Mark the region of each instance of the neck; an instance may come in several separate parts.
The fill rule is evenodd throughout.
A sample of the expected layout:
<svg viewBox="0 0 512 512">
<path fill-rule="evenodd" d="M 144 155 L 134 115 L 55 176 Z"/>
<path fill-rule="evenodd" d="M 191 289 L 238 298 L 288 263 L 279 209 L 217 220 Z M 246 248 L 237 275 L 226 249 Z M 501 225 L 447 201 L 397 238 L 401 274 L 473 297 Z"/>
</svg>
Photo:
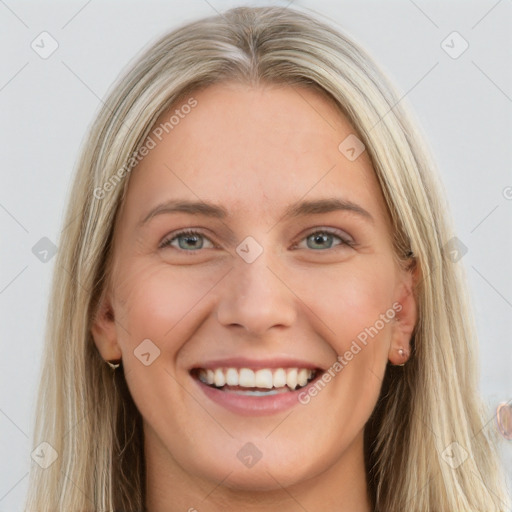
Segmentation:
<svg viewBox="0 0 512 512">
<path fill-rule="evenodd" d="M 242 509 L 248 512 L 258 512 L 264 509 L 269 512 L 295 512 L 299 509 L 304 510 L 318 510 L 320 504 L 322 512 L 371 512 L 371 505 L 368 496 L 364 458 L 364 446 L 362 431 L 336 463 L 321 473 L 286 488 L 278 486 L 276 490 L 264 491 L 254 491 L 240 490 L 229 486 L 229 474 L 218 482 L 204 480 L 188 473 L 173 460 L 163 445 L 153 439 L 148 443 L 148 436 L 154 437 L 154 433 L 145 434 L 146 480 L 146 512 L 237 512 Z"/>
</svg>

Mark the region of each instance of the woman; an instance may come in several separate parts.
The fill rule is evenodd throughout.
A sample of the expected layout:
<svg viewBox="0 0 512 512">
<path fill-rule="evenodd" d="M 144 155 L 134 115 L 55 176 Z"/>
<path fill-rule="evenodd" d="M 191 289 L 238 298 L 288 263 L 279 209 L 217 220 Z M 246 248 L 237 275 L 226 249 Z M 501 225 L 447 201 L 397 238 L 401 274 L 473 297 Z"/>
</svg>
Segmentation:
<svg viewBox="0 0 512 512">
<path fill-rule="evenodd" d="M 115 87 L 95 122 L 78 165 L 56 267 L 34 441 L 55 455 L 51 463 L 32 469 L 27 511 L 323 510 L 328 511 L 489 511 L 508 510 L 495 449 L 477 393 L 475 366 L 476 336 L 463 272 L 452 256 L 453 233 L 433 164 L 395 92 L 364 50 L 331 28 L 293 9 L 237 8 L 177 29 L 150 48 Z"/>
</svg>

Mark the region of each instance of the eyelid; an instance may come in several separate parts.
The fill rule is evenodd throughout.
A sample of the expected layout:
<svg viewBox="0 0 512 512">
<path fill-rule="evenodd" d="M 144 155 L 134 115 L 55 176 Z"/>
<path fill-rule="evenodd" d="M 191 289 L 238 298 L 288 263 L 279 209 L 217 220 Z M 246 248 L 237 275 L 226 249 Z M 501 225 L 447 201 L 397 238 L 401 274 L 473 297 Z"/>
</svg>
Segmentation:
<svg viewBox="0 0 512 512">
<path fill-rule="evenodd" d="M 164 249 L 168 247 L 171 247 L 170 243 L 181 236 L 188 235 L 199 235 L 209 241 L 215 248 L 219 247 L 199 228 L 186 228 L 170 233 L 163 238 L 158 247 Z M 200 251 L 183 250 L 185 249 L 175 248 L 173 247 L 176 251 L 191 253 Z"/>
<path fill-rule="evenodd" d="M 334 228 L 318 226 L 319 227 L 312 228 L 303 233 L 298 236 L 298 241 L 293 244 L 292 248 L 294 248 L 301 242 L 306 239 L 310 236 L 316 233 L 324 233 L 328 234 L 333 235 L 340 239 L 341 243 L 335 247 L 344 246 L 354 247 L 357 243 L 347 233 L 337 228 Z M 329 250 L 333 250 L 335 248 L 331 248 L 324 251 L 314 251 L 317 252 L 329 252 Z"/>
<path fill-rule="evenodd" d="M 300 234 L 290 248 L 295 249 L 299 243 L 316 233 L 324 233 L 332 235 L 338 238 L 342 242 L 333 248 L 329 248 L 325 250 L 313 251 L 318 253 L 323 252 L 328 252 L 333 250 L 337 247 L 355 247 L 357 242 L 347 233 L 337 228 L 334 228 L 322 226 L 316 226 L 318 227 L 311 228 Z M 185 228 L 173 232 L 165 236 L 159 245 L 159 249 L 164 249 L 172 246 L 169 244 L 181 236 L 188 235 L 199 235 L 210 242 L 213 246 L 214 249 L 219 247 L 205 234 L 201 228 L 195 228 Z M 196 252 L 200 252 L 200 250 L 189 250 L 173 247 L 176 251 L 190 254 Z"/>
</svg>

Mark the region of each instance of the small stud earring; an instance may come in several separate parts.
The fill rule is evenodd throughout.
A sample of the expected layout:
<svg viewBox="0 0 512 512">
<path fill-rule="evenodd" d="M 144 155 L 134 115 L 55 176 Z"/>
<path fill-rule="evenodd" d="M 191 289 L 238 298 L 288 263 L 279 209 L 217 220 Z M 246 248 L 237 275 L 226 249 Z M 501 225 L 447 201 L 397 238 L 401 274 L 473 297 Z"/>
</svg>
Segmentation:
<svg viewBox="0 0 512 512">
<path fill-rule="evenodd" d="M 399 348 L 398 350 L 398 354 L 399 354 L 401 358 L 403 358 L 407 355 L 406 354 L 403 348 Z M 405 365 L 405 361 L 404 363 L 394 365 L 397 366 L 403 366 Z"/>
</svg>

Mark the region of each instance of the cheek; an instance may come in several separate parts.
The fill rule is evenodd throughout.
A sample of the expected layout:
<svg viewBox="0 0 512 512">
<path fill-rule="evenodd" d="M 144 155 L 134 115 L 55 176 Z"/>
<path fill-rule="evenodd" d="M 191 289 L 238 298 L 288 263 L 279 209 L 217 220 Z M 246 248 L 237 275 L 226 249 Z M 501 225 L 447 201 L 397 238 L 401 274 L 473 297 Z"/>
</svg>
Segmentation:
<svg viewBox="0 0 512 512">
<path fill-rule="evenodd" d="M 312 308 L 330 329 L 333 346 L 339 355 L 349 349 L 353 340 L 359 341 L 361 345 L 370 339 L 381 339 L 389 336 L 394 315 L 393 305 L 393 269 L 384 262 L 378 265 L 372 264 L 347 265 L 334 271 L 313 276 L 314 282 L 310 282 L 308 287 L 304 289 Z"/>
<path fill-rule="evenodd" d="M 152 407 L 147 408 L 145 404 L 154 402 L 156 389 L 170 393 L 168 399 L 172 402 L 179 402 L 189 375 L 187 371 L 178 366 L 177 362 L 188 342 L 208 313 L 205 307 L 209 293 L 223 275 L 223 270 L 193 268 L 192 266 L 174 267 L 163 265 L 161 261 L 149 262 L 135 262 L 130 265 L 125 265 L 119 273 L 116 288 L 114 309 L 117 327 L 117 339 L 122 352 L 126 379 L 133 397 L 141 411 L 145 411 L 149 418 L 153 413 Z"/>
<path fill-rule="evenodd" d="M 328 395 L 339 415 L 343 416 L 344 411 L 351 411 L 354 429 L 366 421 L 374 407 L 379 394 L 386 368 L 396 312 L 393 308 L 393 266 L 381 260 L 378 264 L 368 258 L 368 264 L 360 259 L 357 263 L 341 267 L 334 272 L 316 275 L 314 281 L 303 289 L 308 299 L 304 300 L 329 329 L 324 331 L 326 340 L 337 354 L 337 363 L 334 359 L 330 372 L 332 376 L 326 386 Z"/>
<path fill-rule="evenodd" d="M 182 403 L 185 398 L 183 388 L 189 374 L 177 368 L 176 361 L 181 350 L 193 334 L 192 323 L 199 322 L 198 315 L 202 317 L 201 302 L 218 279 L 206 271 L 198 272 L 191 268 L 171 268 L 159 262 L 125 265 L 117 280 L 114 309 L 117 327 L 117 338 L 123 354 L 123 364 L 126 380 L 132 396 L 139 410 L 152 425 L 162 421 L 162 408 L 154 406 L 159 404 L 174 405 Z"/>
<path fill-rule="evenodd" d="M 341 295 L 342 312 L 341 316 L 347 322 L 340 321 L 339 328 L 343 333 L 340 340 L 338 353 L 343 355 L 346 373 L 356 380 L 364 382 L 360 387 L 376 399 L 383 379 L 387 363 L 389 350 L 397 311 L 393 307 L 394 274 L 392 265 L 386 266 L 384 261 L 382 264 L 353 273 L 352 278 L 347 279 L 349 285 Z"/>
<path fill-rule="evenodd" d="M 199 272 L 191 268 L 170 268 L 158 262 L 153 264 L 147 264 L 143 267 L 137 266 L 126 270 L 125 275 L 131 276 L 120 285 L 117 292 L 119 319 L 122 324 L 119 333 L 120 343 L 128 349 L 139 343 L 146 338 L 153 339 L 155 343 L 168 345 L 167 341 L 171 338 L 175 339 L 176 328 L 195 308 L 212 287 L 216 280 L 210 273 L 203 271 Z"/>
</svg>

